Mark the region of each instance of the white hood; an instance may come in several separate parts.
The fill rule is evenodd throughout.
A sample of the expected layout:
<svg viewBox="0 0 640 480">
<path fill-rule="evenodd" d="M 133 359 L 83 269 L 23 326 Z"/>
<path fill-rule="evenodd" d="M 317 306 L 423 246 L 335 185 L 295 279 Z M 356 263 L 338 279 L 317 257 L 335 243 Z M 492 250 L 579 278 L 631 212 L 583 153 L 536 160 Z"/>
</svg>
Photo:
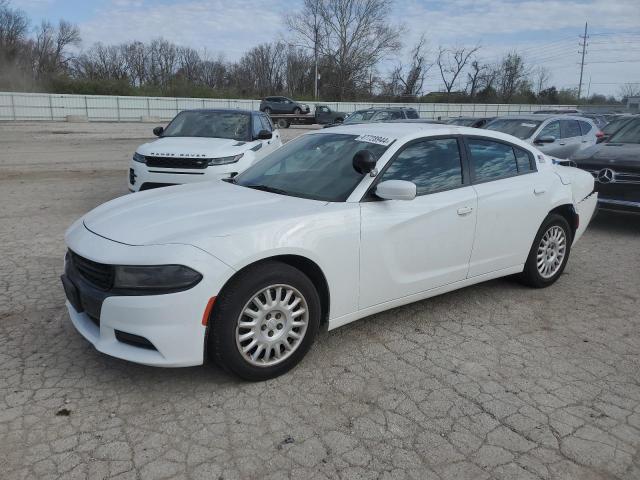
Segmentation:
<svg viewBox="0 0 640 480">
<path fill-rule="evenodd" d="M 164 137 L 149 143 L 144 144 L 137 148 L 137 153 L 147 156 L 154 156 L 177 157 L 184 156 L 188 157 L 213 158 L 236 155 L 244 152 L 256 144 L 253 142 L 245 142 L 231 139 L 196 137 Z"/>
<path fill-rule="evenodd" d="M 225 236 L 251 229 L 259 228 L 268 229 L 284 222 L 296 222 L 297 218 L 322 211 L 327 202 L 310 200 L 280 195 L 239 186 L 220 181 L 214 181 L 156 189 L 124 196 L 106 203 L 89 212 L 83 219 L 86 228 L 103 237 L 130 245 L 143 245 L 177 243 L 194 244 L 205 238 Z"/>
</svg>

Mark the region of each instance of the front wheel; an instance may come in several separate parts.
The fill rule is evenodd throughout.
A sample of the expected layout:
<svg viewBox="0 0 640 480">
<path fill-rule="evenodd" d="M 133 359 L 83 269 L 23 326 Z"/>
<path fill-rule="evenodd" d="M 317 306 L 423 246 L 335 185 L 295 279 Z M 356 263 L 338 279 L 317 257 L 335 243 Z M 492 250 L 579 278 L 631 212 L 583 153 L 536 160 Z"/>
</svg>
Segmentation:
<svg viewBox="0 0 640 480">
<path fill-rule="evenodd" d="M 523 271 L 519 278 L 526 284 L 536 288 L 542 288 L 552 285 L 560 276 L 564 270 L 569 257 L 572 239 L 572 233 L 566 218 L 556 214 L 551 214 L 545 220 L 539 230 L 532 246 Z"/>
<path fill-rule="evenodd" d="M 216 362 L 231 372 L 246 380 L 261 381 L 279 376 L 294 367 L 307 353 L 314 341 L 320 324 L 320 299 L 314 286 L 307 276 L 297 269 L 281 262 L 268 261 L 249 268 L 242 272 L 227 285 L 218 297 L 210 322 L 210 351 Z"/>
</svg>

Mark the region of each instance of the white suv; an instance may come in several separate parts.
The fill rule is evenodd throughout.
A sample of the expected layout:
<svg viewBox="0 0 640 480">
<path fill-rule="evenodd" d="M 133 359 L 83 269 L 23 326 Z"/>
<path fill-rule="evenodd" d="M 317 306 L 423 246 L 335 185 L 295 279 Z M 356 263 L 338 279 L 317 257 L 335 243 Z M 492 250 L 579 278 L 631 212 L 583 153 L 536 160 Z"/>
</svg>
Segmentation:
<svg viewBox="0 0 640 480">
<path fill-rule="evenodd" d="M 130 164 L 128 188 L 131 192 L 172 185 L 227 178 L 233 177 L 281 146 L 282 142 L 279 134 L 268 116 L 260 112 L 218 109 L 220 110 L 187 110 L 180 113 L 172 120 L 166 128 L 156 127 L 153 131 L 160 139 L 141 145 L 134 154 Z"/>
</svg>

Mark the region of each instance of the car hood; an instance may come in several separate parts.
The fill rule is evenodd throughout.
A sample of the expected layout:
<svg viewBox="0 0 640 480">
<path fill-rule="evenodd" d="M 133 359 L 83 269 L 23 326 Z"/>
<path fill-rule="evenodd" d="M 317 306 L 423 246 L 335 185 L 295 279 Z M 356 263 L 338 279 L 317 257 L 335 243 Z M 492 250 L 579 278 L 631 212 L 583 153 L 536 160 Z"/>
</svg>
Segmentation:
<svg viewBox="0 0 640 480">
<path fill-rule="evenodd" d="M 602 143 L 588 148 L 578 154 L 572 158 L 581 168 L 597 167 L 624 167 L 640 171 L 640 144 Z"/>
<path fill-rule="evenodd" d="M 247 142 L 230 139 L 219 138 L 191 137 L 164 137 L 157 140 L 142 145 L 137 149 L 137 153 L 147 156 L 158 156 L 175 157 L 184 156 L 189 157 L 212 158 L 236 155 L 245 151 L 253 146 L 255 142 Z"/>
<path fill-rule="evenodd" d="M 105 203 L 88 213 L 83 220 L 85 227 L 97 235 L 122 243 L 132 245 L 144 245 L 178 243 L 196 245 L 205 238 L 226 236 L 245 231 L 273 225 L 322 211 L 325 202 L 280 195 L 248 188 L 221 181 L 214 181 L 168 187 L 130 194 Z"/>
</svg>

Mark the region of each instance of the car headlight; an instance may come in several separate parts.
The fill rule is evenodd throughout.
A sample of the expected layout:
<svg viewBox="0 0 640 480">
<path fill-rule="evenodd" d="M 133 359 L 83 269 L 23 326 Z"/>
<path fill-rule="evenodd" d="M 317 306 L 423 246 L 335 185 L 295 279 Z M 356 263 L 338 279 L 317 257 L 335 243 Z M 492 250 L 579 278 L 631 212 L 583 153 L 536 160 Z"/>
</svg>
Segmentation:
<svg viewBox="0 0 640 480">
<path fill-rule="evenodd" d="M 140 163 L 146 163 L 146 157 L 136 152 L 133 155 L 133 160 Z"/>
<path fill-rule="evenodd" d="M 115 289 L 136 290 L 151 291 L 161 293 L 165 293 L 181 291 L 191 288 L 201 281 L 202 275 L 198 272 L 188 267 L 181 265 L 128 266 L 123 266 L 117 265 L 115 268 L 113 285 Z"/>
<path fill-rule="evenodd" d="M 211 166 L 230 164 L 238 162 L 243 156 L 243 153 L 233 156 L 221 157 L 217 158 L 213 158 L 209 160 L 208 165 Z"/>
</svg>

